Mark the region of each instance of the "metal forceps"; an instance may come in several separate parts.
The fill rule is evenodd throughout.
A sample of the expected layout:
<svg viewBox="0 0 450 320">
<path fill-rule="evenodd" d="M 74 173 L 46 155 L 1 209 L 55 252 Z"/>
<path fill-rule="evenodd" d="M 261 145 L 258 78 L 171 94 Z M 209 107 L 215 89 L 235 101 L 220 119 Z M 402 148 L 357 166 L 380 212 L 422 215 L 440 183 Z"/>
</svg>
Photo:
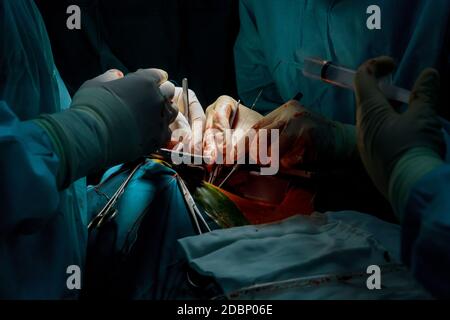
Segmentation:
<svg viewBox="0 0 450 320">
<path fill-rule="evenodd" d="M 107 203 L 96 216 L 92 219 L 88 225 L 88 230 L 92 230 L 94 228 L 99 228 L 116 217 L 119 212 L 115 207 L 120 198 L 123 194 L 127 186 L 130 182 L 133 177 L 138 170 L 144 163 L 140 163 L 133 169 L 129 175 L 114 194 L 108 201 Z"/>
<path fill-rule="evenodd" d="M 189 98 L 189 94 L 188 79 L 186 78 L 185 77 L 182 81 L 182 97 L 183 101 L 184 109 L 183 115 L 185 116 L 189 123 L 190 123 L 190 119 L 189 114 L 190 116 L 189 103 L 190 103 Z"/>
<path fill-rule="evenodd" d="M 212 230 L 204 219 L 202 214 L 198 208 L 189 190 L 181 177 L 177 173 L 176 177 L 177 181 L 182 193 L 192 220 L 196 229 L 197 234 L 203 234 L 202 228 L 200 226 L 199 219 L 208 233 Z"/>
</svg>

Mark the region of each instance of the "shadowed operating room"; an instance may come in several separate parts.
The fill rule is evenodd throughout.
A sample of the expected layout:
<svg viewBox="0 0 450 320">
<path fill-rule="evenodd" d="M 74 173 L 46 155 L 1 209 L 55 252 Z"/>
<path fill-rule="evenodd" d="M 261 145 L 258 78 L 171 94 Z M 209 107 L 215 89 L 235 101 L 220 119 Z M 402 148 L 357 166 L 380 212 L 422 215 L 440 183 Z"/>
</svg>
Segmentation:
<svg viewBox="0 0 450 320">
<path fill-rule="evenodd" d="M 0 0 L 0 299 L 9 300 L 277 300 L 425 300 L 450 298 L 450 122 L 449 83 L 450 71 L 450 2 L 446 0 L 350 0 L 291 1 L 287 0 L 113 0 Z"/>
</svg>

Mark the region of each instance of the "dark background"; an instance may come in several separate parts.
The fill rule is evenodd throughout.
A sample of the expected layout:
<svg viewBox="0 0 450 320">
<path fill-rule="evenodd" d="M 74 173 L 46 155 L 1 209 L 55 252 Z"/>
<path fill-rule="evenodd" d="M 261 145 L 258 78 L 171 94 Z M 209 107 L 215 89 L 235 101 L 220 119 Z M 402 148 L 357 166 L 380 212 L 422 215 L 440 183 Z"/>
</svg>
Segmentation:
<svg viewBox="0 0 450 320">
<path fill-rule="evenodd" d="M 190 88 L 194 90 L 205 108 L 218 97 L 224 94 L 237 97 L 234 70 L 233 47 L 239 28 L 238 0 L 60 0 L 56 1 L 42 0 L 35 0 L 44 19 L 51 41 L 56 64 L 71 94 L 75 92 L 83 82 L 115 67 L 125 72 L 134 71 L 139 68 L 157 67 L 165 70 L 169 73 L 170 79 L 180 83 L 183 77 L 189 77 Z M 70 15 L 66 13 L 67 7 L 74 4 L 81 7 L 82 30 L 68 30 L 65 23 Z"/>
</svg>

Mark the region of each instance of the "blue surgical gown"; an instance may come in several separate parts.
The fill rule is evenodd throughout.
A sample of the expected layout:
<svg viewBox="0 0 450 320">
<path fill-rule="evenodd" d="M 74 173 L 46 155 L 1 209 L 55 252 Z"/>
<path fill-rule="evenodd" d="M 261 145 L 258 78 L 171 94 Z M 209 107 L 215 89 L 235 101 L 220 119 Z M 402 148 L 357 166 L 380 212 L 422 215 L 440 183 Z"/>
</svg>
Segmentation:
<svg viewBox="0 0 450 320">
<path fill-rule="evenodd" d="M 450 146 L 450 123 L 444 121 L 445 137 L 447 149 L 446 162 L 419 180 L 410 192 L 409 198 L 406 206 L 400 214 L 403 216 L 402 251 L 403 261 L 411 267 L 413 273 L 431 293 L 440 298 L 450 298 L 450 275 L 448 271 L 450 267 Z"/>
<path fill-rule="evenodd" d="M 335 87 L 306 77 L 302 75 L 303 60 L 307 57 L 318 57 L 354 69 L 368 59 L 382 55 L 392 56 L 399 66 L 393 75 L 393 82 L 397 85 L 408 89 L 412 88 L 415 80 L 425 67 L 434 67 L 441 71 L 446 69 L 449 63 L 448 43 L 450 39 L 447 30 L 449 20 L 450 4 L 449 0 L 395 0 L 361 0 L 357 1 L 329 0 L 308 1 L 304 0 L 240 0 L 240 12 L 241 28 L 235 47 L 236 76 L 239 95 L 246 105 L 251 105 L 262 88 L 263 94 L 257 105 L 257 110 L 264 113 L 272 110 L 301 93 L 303 94 L 302 104 L 331 119 L 351 124 L 355 123 L 354 96 L 350 90 Z M 369 30 L 365 24 L 369 16 L 366 12 L 369 5 L 378 5 L 381 10 L 381 30 Z"/>
<path fill-rule="evenodd" d="M 0 298 L 9 299 L 50 299 L 77 298 L 80 292 L 76 290 L 69 290 L 66 284 L 68 267 L 74 265 L 83 268 L 87 240 L 86 217 L 86 187 L 84 179 L 79 181 L 59 193 L 56 184 L 56 178 L 59 162 L 49 138 L 41 128 L 28 121 L 42 113 L 59 112 L 70 105 L 70 97 L 55 67 L 44 24 L 34 2 L 30 0 L 0 0 L 0 182 Z"/>
</svg>

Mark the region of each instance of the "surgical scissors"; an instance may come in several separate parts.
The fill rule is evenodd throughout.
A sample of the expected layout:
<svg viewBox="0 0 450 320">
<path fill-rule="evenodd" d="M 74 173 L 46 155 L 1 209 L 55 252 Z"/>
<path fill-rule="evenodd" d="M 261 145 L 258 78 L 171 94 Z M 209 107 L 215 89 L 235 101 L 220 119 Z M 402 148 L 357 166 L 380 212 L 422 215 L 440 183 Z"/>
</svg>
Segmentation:
<svg viewBox="0 0 450 320">
<path fill-rule="evenodd" d="M 145 162 L 141 162 L 133 169 L 129 175 L 114 194 L 108 201 L 98 214 L 92 219 L 88 225 L 88 230 L 92 230 L 94 228 L 99 228 L 103 226 L 106 222 L 110 221 L 116 217 L 119 213 L 117 208 L 115 207 L 120 198 L 124 193 L 126 188 L 132 179 L 135 174 L 142 166 Z"/>
<path fill-rule="evenodd" d="M 177 173 L 176 177 L 177 181 L 182 193 L 193 222 L 195 227 L 198 234 L 202 234 L 203 232 L 201 226 L 200 228 L 199 220 L 200 218 L 200 221 L 203 225 L 207 232 L 210 232 L 211 230 L 209 226 L 205 220 L 202 214 L 198 208 L 189 190 L 181 177 Z"/>
</svg>

